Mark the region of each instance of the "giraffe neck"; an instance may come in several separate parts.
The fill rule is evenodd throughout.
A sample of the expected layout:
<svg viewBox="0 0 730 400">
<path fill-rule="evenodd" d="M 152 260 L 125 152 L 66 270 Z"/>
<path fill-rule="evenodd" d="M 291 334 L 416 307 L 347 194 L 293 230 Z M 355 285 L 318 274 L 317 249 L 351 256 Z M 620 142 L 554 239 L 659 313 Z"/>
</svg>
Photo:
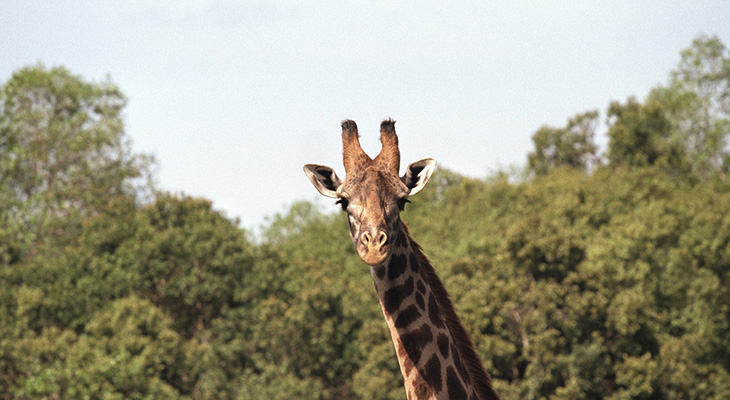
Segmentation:
<svg viewBox="0 0 730 400">
<path fill-rule="evenodd" d="M 461 324 L 445 289 L 433 268 L 418 246 L 410 237 L 404 223 L 399 222 L 399 227 L 390 258 L 381 267 L 370 267 L 380 302 L 396 352 L 408 399 L 499 399 L 492 387 L 490 380 L 473 348 L 471 340 Z"/>
</svg>

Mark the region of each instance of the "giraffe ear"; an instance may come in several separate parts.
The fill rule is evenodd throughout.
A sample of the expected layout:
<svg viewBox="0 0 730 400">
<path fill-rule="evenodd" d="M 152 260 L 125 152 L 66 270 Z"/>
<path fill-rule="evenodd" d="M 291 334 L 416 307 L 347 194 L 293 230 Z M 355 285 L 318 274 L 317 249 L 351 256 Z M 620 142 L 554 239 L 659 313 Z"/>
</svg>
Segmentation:
<svg viewBox="0 0 730 400">
<path fill-rule="evenodd" d="M 434 170 L 437 162 L 431 158 L 427 158 L 415 162 L 408 165 L 406 172 L 401 178 L 403 182 L 410 190 L 410 195 L 414 195 L 423 189 L 428 181 Z"/>
<path fill-rule="evenodd" d="M 315 164 L 306 164 L 303 168 L 304 172 L 317 190 L 324 196 L 334 198 L 338 198 L 336 192 L 337 188 L 341 185 L 341 181 L 332 168 L 327 166 Z"/>
</svg>

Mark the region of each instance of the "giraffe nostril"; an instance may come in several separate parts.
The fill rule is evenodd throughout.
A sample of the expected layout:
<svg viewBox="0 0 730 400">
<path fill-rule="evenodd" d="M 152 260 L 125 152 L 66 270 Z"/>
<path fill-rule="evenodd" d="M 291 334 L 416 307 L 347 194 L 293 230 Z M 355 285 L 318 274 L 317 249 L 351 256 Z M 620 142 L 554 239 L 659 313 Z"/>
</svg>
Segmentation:
<svg viewBox="0 0 730 400">
<path fill-rule="evenodd" d="M 381 231 L 378 236 L 377 241 L 377 243 L 381 246 L 385 245 L 387 241 L 387 237 L 386 233 Z"/>
<path fill-rule="evenodd" d="M 369 232 L 365 231 L 367 232 L 362 233 L 361 238 L 361 242 L 366 245 L 369 245 L 371 241 L 371 237 Z"/>
<path fill-rule="evenodd" d="M 386 245 L 388 238 L 387 234 L 384 230 L 374 229 L 367 229 L 361 234 L 360 238 L 360 242 L 365 246 L 369 248 L 371 247 L 375 250 L 379 250 Z"/>
</svg>

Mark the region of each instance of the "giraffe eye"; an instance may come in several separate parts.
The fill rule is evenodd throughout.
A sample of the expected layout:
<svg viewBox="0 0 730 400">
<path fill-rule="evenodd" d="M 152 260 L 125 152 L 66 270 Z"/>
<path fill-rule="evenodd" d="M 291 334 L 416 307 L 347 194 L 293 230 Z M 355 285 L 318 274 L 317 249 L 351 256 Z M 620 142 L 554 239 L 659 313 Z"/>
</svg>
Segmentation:
<svg viewBox="0 0 730 400">
<path fill-rule="evenodd" d="M 346 210 L 349 204 L 349 200 L 343 197 L 340 197 L 336 202 L 335 204 L 339 204 L 343 210 Z"/>
<path fill-rule="evenodd" d="M 397 200 L 397 205 L 400 210 L 403 211 L 405 207 L 406 203 L 410 203 L 410 201 L 406 198 L 402 198 Z"/>
</svg>

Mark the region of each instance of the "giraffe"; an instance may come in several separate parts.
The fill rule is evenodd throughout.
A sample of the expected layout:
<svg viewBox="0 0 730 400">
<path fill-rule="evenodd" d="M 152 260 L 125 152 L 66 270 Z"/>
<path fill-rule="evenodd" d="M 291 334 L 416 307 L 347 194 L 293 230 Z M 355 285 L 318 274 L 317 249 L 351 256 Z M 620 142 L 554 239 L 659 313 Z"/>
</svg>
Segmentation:
<svg viewBox="0 0 730 400">
<path fill-rule="evenodd" d="M 499 399 L 466 331 L 455 312 L 447 291 L 419 245 L 411 238 L 406 224 L 399 217 L 410 197 L 423 189 L 435 168 L 435 159 L 427 158 L 411 163 L 403 176 L 399 177 L 400 155 L 394 121 L 389 119 L 381 123 L 381 151 L 373 160 L 361 149 L 357 126 L 353 120 L 342 121 L 343 162 L 347 178 L 342 181 L 331 167 L 317 164 L 304 165 L 304 172 L 319 192 L 326 197 L 335 198 L 347 215 L 350 236 L 362 261 L 369 265 L 379 300 L 396 353 L 408 399 Z"/>
</svg>

